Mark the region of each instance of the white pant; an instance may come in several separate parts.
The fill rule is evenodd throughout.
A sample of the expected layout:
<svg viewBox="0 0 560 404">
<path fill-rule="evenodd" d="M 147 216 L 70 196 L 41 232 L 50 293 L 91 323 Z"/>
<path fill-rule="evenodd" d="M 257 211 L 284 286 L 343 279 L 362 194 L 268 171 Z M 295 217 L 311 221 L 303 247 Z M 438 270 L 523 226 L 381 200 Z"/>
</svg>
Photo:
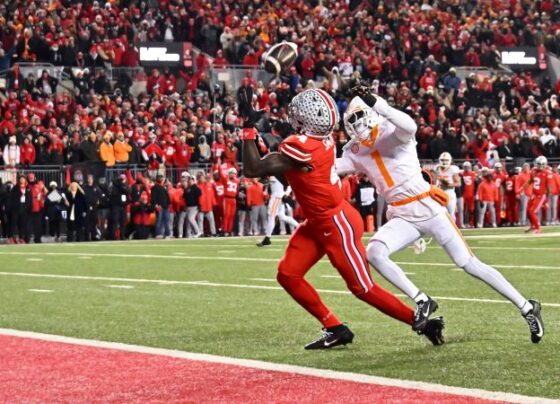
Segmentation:
<svg viewBox="0 0 560 404">
<path fill-rule="evenodd" d="M 496 214 L 495 203 L 493 202 L 485 201 L 481 201 L 480 204 L 480 208 L 478 213 L 478 217 L 477 226 L 479 228 L 484 226 L 484 219 L 487 208 L 490 213 L 491 219 L 491 223 L 493 227 L 496 227 Z"/>
<path fill-rule="evenodd" d="M 454 223 L 455 221 L 455 215 L 457 204 L 457 198 L 454 190 L 450 190 L 452 191 L 446 191 L 446 193 L 449 197 L 449 201 L 446 207 L 446 208 Z"/>
<path fill-rule="evenodd" d="M 216 230 L 214 217 L 212 209 L 208 212 L 199 212 L 198 218 L 198 222 L 197 222 L 200 232 L 203 232 L 204 226 L 204 218 L 209 221 L 210 232 L 213 237 L 216 233 Z"/>
<path fill-rule="evenodd" d="M 256 206 L 251 206 L 250 214 L 251 232 L 253 235 L 257 235 L 261 234 L 261 230 L 265 229 L 267 224 L 267 210 L 265 205 L 260 205 Z"/>
<path fill-rule="evenodd" d="M 547 220 L 550 224 L 554 224 L 557 222 L 558 218 L 557 214 L 558 206 L 558 195 L 550 195 L 548 201 L 548 209 Z"/>
<path fill-rule="evenodd" d="M 291 227 L 292 232 L 299 224 L 292 216 L 286 214 L 286 205 L 282 202 L 281 198 L 274 198 L 269 202 L 268 213 L 268 219 L 266 227 L 265 235 L 269 237 L 271 236 L 275 226 L 276 216 L 280 220 L 281 229 L 285 222 Z M 284 231 L 285 234 L 285 228 Z"/>
<path fill-rule="evenodd" d="M 469 248 L 448 212 L 444 211 L 427 220 L 418 222 L 410 222 L 398 217 L 392 219 L 383 226 L 369 241 L 376 240 L 383 242 L 388 247 L 390 254 L 400 250 L 411 244 L 424 235 L 428 235 L 434 238 L 444 249 L 453 261 L 459 267 L 463 267 L 473 255 Z"/>
<path fill-rule="evenodd" d="M 196 207 L 187 207 L 186 211 L 187 213 L 187 229 L 186 234 L 187 238 L 189 238 L 193 236 L 198 236 L 200 233 L 200 229 L 196 220 L 195 220 L 198 213 L 198 207 L 194 206 Z"/>
<path fill-rule="evenodd" d="M 519 224 L 523 226 L 527 224 L 527 209 L 529 197 L 523 193 L 520 197 L 519 206 Z"/>
</svg>

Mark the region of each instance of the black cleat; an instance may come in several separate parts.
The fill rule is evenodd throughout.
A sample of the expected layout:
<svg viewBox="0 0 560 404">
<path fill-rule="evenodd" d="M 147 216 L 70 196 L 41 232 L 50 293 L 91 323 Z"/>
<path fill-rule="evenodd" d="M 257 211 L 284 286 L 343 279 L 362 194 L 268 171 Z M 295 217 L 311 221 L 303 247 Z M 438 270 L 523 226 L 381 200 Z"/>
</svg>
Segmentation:
<svg viewBox="0 0 560 404">
<path fill-rule="evenodd" d="M 327 328 L 323 328 L 322 332 L 323 334 L 319 339 L 308 344 L 305 347 L 306 350 L 324 349 L 329 349 L 339 345 L 345 345 L 353 342 L 354 335 L 346 325 L 342 324 L 334 327 Z"/>
<path fill-rule="evenodd" d="M 428 300 L 417 303 L 416 310 L 414 316 L 414 321 L 412 327 L 413 331 L 421 331 L 425 328 L 429 318 L 429 316 L 437 310 L 438 306 L 437 302 L 428 296 Z"/>
<path fill-rule="evenodd" d="M 432 344 L 436 346 L 444 344 L 444 340 L 443 331 L 445 325 L 443 317 L 435 317 L 435 318 L 428 320 L 423 330 L 424 331 L 417 331 L 417 334 L 424 335 L 429 339 Z"/>
<path fill-rule="evenodd" d="M 258 248 L 259 247 L 263 247 L 269 245 L 271 245 L 271 242 L 270 237 L 266 236 L 265 236 L 263 240 L 259 243 L 256 244 Z"/>
<path fill-rule="evenodd" d="M 542 338 L 544 334 L 544 324 L 541 315 L 541 306 L 540 302 L 533 300 L 529 300 L 533 307 L 524 317 L 526 321 L 529 326 L 531 334 L 531 341 L 534 343 L 539 343 Z"/>
</svg>

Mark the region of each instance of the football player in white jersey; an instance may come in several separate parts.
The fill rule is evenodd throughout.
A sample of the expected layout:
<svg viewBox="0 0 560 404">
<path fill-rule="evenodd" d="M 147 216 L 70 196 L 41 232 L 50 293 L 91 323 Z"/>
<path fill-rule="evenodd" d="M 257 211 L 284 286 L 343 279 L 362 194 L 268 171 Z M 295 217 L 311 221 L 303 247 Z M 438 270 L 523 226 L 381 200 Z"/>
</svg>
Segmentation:
<svg viewBox="0 0 560 404">
<path fill-rule="evenodd" d="M 448 201 L 447 193 L 436 187 L 432 187 L 423 178 L 416 150 L 415 134 L 417 127 L 413 119 L 403 112 L 389 106 L 385 100 L 370 93 L 368 87 L 360 86 L 353 90 L 355 95 L 344 114 L 345 127 L 352 139 L 344 147 L 342 157 L 336 160 L 337 173 L 342 174 L 357 172 L 366 174 L 379 193 L 388 203 L 388 222 L 371 238 L 367 248 L 367 259 L 382 275 L 417 303 L 413 328 L 419 332 L 425 325 L 428 318 L 438 307 L 436 302 L 420 290 L 408 279 L 402 269 L 390 258 L 391 254 L 406 247 L 424 235 L 428 235 L 436 239 L 458 267 L 462 268 L 469 274 L 483 281 L 518 307 L 529 325 L 532 342 L 538 343 L 545 332 L 540 313 L 541 306 L 539 302 L 524 298 L 497 270 L 482 262 L 473 254 L 445 207 Z"/>
<path fill-rule="evenodd" d="M 275 176 L 269 177 L 270 189 L 270 198 L 268 208 L 268 216 L 264 239 L 256 246 L 261 247 L 272 244 L 270 238 L 274 229 L 276 217 L 282 222 L 286 223 L 292 228 L 292 232 L 299 224 L 294 218 L 286 214 L 285 204 L 283 199 L 291 193 L 291 189 L 289 186 L 285 192 L 284 186 Z"/>
<path fill-rule="evenodd" d="M 439 163 L 434 169 L 435 177 L 435 185 L 439 188 L 445 191 L 449 198 L 448 203 L 446 207 L 452 219 L 455 220 L 455 215 L 457 204 L 457 199 L 455 191 L 455 188 L 461 186 L 461 180 L 459 175 L 460 171 L 459 167 L 453 164 L 451 155 L 447 152 L 442 152 L 438 159 Z"/>
</svg>

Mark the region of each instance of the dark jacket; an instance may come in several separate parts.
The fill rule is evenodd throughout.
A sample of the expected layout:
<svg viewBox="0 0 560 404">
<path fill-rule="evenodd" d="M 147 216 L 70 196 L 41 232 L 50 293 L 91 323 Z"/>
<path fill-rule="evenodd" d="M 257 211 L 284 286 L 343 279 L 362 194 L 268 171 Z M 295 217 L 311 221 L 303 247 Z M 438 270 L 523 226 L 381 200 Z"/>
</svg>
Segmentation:
<svg viewBox="0 0 560 404">
<path fill-rule="evenodd" d="M 190 186 L 189 186 L 184 190 L 183 197 L 186 203 L 187 208 L 188 207 L 195 207 L 199 206 L 199 199 L 201 195 L 201 191 L 195 183 L 194 185 Z"/>
<path fill-rule="evenodd" d="M 31 214 L 32 208 L 32 197 L 30 188 L 26 187 L 22 193 L 18 184 L 16 184 L 10 192 L 8 203 L 8 212 L 15 214 Z"/>
<path fill-rule="evenodd" d="M 163 209 L 167 209 L 170 204 L 170 200 L 169 195 L 166 188 L 160 184 L 156 184 L 152 187 L 151 192 L 152 204 L 154 207 L 157 205 L 161 206 Z"/>
<path fill-rule="evenodd" d="M 128 186 L 121 180 L 123 179 L 118 178 L 113 181 L 113 186 L 110 195 L 110 203 L 111 207 L 123 207 L 127 205 L 129 201 L 130 190 Z"/>
<path fill-rule="evenodd" d="M 96 142 L 92 142 L 89 140 L 85 140 L 81 142 L 80 147 L 82 161 L 96 161 L 100 159 L 98 151 L 98 146 Z"/>
<path fill-rule="evenodd" d="M 94 185 L 86 185 L 83 187 L 85 195 L 85 198 L 88 210 L 96 210 L 99 206 L 102 195 L 102 193 L 100 189 L 97 185 L 93 184 Z"/>
<path fill-rule="evenodd" d="M 73 221 L 79 226 L 83 225 L 85 220 L 84 220 L 87 210 L 86 200 L 84 195 L 79 189 L 73 197 L 70 191 L 66 191 L 66 199 L 69 204 L 67 207 L 67 220 L 71 222 L 72 214 L 72 209 L 74 209 L 74 214 Z"/>
</svg>

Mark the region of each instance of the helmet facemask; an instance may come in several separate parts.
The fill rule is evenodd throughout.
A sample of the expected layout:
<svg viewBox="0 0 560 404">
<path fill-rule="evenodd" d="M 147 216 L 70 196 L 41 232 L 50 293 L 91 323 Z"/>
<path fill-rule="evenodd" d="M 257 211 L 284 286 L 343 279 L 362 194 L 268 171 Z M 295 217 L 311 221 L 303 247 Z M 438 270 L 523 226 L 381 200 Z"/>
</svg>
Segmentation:
<svg viewBox="0 0 560 404">
<path fill-rule="evenodd" d="M 370 138 L 373 131 L 383 122 L 383 118 L 363 101 L 360 97 L 355 97 L 351 102 L 344 114 L 344 122 L 347 133 L 353 139 L 360 141 L 365 141 Z"/>
</svg>

